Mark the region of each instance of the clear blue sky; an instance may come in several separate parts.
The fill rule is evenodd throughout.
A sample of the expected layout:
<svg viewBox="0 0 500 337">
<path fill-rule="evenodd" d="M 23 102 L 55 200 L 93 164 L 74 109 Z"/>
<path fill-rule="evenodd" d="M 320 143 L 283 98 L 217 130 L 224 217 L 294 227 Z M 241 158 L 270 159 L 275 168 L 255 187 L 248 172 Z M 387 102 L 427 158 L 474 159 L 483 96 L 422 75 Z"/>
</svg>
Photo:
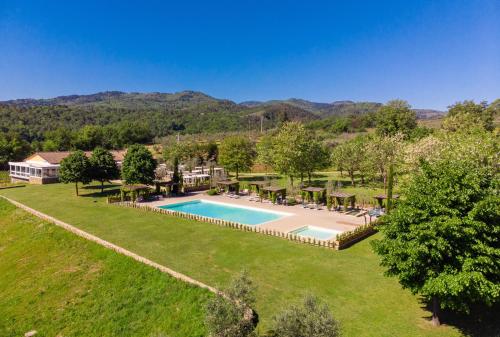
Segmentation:
<svg viewBox="0 0 500 337">
<path fill-rule="evenodd" d="M 348 99 L 359 101 L 385 101 L 395 98 L 407 99 L 414 107 L 444 109 L 449 104 L 462 99 L 491 100 L 500 97 L 500 0 L 468 1 L 250 1 L 79 1 L 16 1 L 2 0 L 0 4 L 0 100 L 29 97 L 37 98 L 71 94 L 84 94 L 107 90 L 174 92 L 184 90 L 199 90 L 216 97 L 232 99 L 236 101 L 278 99 L 293 97 L 325 102 Z"/>
</svg>

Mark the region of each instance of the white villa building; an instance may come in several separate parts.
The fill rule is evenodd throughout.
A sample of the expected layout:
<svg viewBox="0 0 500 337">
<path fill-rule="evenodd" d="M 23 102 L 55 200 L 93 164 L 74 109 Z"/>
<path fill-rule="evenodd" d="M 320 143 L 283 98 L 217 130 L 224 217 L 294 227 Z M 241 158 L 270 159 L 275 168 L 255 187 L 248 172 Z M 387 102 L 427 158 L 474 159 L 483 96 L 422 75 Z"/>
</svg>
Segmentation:
<svg viewBox="0 0 500 337">
<path fill-rule="evenodd" d="M 44 184 L 58 182 L 58 175 L 60 162 L 72 152 L 63 152 L 38 152 L 28 157 L 21 162 L 9 162 L 10 174 L 9 174 L 12 182 L 28 182 L 34 184 Z M 126 151 L 120 150 L 122 151 L 110 151 L 118 165 L 120 168 Z M 91 152 L 84 152 L 87 156 L 91 156 Z"/>
</svg>

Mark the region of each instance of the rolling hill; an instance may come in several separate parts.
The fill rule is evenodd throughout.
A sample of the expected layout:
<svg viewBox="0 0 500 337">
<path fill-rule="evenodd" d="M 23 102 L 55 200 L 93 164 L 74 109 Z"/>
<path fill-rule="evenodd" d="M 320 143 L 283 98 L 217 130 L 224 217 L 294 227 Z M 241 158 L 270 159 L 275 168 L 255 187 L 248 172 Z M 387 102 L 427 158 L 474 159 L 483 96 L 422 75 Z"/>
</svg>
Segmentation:
<svg viewBox="0 0 500 337">
<path fill-rule="evenodd" d="M 105 125 L 124 122 L 141 123 L 147 126 L 154 136 L 163 136 L 179 132 L 186 134 L 222 132 L 246 130 L 257 130 L 261 127 L 272 128 L 285 120 L 296 120 L 306 122 L 328 119 L 337 116 L 357 116 L 376 112 L 382 103 L 368 102 L 340 101 L 329 103 L 321 103 L 293 98 L 285 100 L 275 100 L 263 102 L 253 101 L 238 103 L 225 99 L 218 99 L 201 92 L 191 91 L 184 91 L 176 93 L 128 93 L 117 91 L 107 91 L 88 95 L 73 95 L 44 99 L 19 99 L 0 102 L 0 131 L 6 132 L 13 131 L 22 134 L 26 139 L 33 140 L 42 139 L 45 132 L 60 127 L 76 129 L 88 124 Z M 438 115 L 438 111 L 422 110 L 417 112 L 422 119 Z"/>
</svg>

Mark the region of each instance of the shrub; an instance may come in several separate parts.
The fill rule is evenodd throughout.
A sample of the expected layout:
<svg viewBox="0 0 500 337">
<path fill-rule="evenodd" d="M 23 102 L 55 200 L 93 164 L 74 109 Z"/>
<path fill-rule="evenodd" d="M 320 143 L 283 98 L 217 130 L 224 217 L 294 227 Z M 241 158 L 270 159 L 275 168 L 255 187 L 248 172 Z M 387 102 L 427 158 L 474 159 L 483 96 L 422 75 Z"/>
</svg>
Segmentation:
<svg viewBox="0 0 500 337">
<path fill-rule="evenodd" d="M 298 202 L 294 199 L 296 198 L 290 197 L 288 198 L 287 199 L 287 205 L 292 206 L 296 205 L 297 203 Z"/>
<path fill-rule="evenodd" d="M 207 195 L 212 196 L 217 195 L 218 193 L 216 189 L 211 189 L 207 191 Z"/>
<path fill-rule="evenodd" d="M 335 320 L 326 304 L 322 303 L 314 296 L 309 295 L 304 298 L 302 306 L 292 306 L 284 311 L 274 318 L 274 325 L 273 329 L 268 336 L 279 337 L 325 337 L 323 336 L 335 337 L 340 336 L 340 328 L 339 323 Z"/>
<path fill-rule="evenodd" d="M 216 296 L 211 299 L 207 305 L 205 322 L 210 336 L 217 337 L 243 337 L 252 335 L 256 324 L 248 315 L 248 311 L 255 303 L 255 288 L 252 283 L 246 272 L 243 272 L 233 280 L 228 288 L 223 291 L 226 297 L 220 296 Z"/>
<path fill-rule="evenodd" d="M 332 197 L 329 197 L 329 195 L 326 199 L 327 207 L 328 211 L 331 211 L 333 207 L 333 202 Z"/>
</svg>

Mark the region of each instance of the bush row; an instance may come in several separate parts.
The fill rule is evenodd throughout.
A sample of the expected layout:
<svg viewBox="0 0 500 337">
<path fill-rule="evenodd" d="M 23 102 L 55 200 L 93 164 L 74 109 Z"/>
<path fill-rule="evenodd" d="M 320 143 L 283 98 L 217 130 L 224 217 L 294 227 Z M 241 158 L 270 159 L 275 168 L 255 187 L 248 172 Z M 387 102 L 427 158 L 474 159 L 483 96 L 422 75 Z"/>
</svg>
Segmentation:
<svg viewBox="0 0 500 337">
<path fill-rule="evenodd" d="M 220 226 L 226 227 L 273 236 L 278 237 L 292 241 L 323 247 L 331 249 L 337 249 L 335 241 L 328 240 L 328 241 L 302 237 L 292 233 L 286 233 L 270 229 L 262 228 L 258 226 L 251 226 L 239 223 L 191 214 L 153 207 L 147 205 L 143 205 L 131 202 L 114 202 L 117 204 L 122 206 L 142 209 L 148 211 L 165 214 L 188 219 L 216 224 Z"/>
<path fill-rule="evenodd" d="M 376 222 L 372 222 L 372 223 L 360 226 L 351 231 L 347 231 L 337 235 L 336 237 L 337 241 L 338 249 L 346 248 L 352 244 L 362 239 L 375 233 L 376 231 L 375 226 Z"/>
</svg>

